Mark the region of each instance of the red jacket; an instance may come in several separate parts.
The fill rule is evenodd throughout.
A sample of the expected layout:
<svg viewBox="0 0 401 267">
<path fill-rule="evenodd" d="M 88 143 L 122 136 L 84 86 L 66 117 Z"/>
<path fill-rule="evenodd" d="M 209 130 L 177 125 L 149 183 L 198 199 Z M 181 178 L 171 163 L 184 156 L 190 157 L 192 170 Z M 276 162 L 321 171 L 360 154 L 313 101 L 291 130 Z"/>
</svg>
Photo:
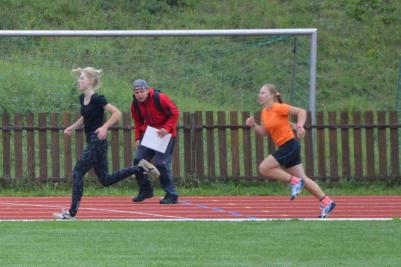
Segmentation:
<svg viewBox="0 0 401 267">
<path fill-rule="evenodd" d="M 140 111 L 144 119 L 143 123 L 140 117 L 136 112 L 134 104 L 131 102 L 131 115 L 134 120 L 135 132 L 135 140 L 140 140 L 142 137 L 148 125 L 158 129 L 165 128 L 167 132 L 171 133 L 173 137 L 176 136 L 176 128 L 179 118 L 179 110 L 175 104 L 168 96 L 163 93 L 159 93 L 161 108 L 165 112 L 161 113 L 154 102 L 154 89 L 150 87 L 148 98 L 143 102 L 138 102 Z M 167 114 L 167 110 L 168 111 L 170 115 Z"/>
</svg>

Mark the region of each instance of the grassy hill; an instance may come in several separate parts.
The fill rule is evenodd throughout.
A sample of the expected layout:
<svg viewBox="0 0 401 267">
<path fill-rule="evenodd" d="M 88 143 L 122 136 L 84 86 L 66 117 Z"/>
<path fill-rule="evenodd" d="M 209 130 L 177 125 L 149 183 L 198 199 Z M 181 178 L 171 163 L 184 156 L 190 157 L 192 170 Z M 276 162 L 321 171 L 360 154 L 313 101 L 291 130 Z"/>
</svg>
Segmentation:
<svg viewBox="0 0 401 267">
<path fill-rule="evenodd" d="M 226 0 L 218 1 L 204 0 L 130 0 L 104 1 L 98 0 L 86 1 L 70 0 L 52 1 L 48 0 L 30 1 L 2 0 L 0 4 L 0 29 L 111 29 L 117 30 L 156 29 L 223 29 L 246 28 L 318 28 L 317 109 L 322 110 L 390 110 L 395 108 L 397 81 L 401 56 L 401 1 L 357 0 L 324 1 L 315 0 L 277 1 L 269 0 Z M 53 100 L 54 109 L 72 109 L 76 100 L 72 87 L 70 76 L 62 78 L 63 73 L 69 73 L 70 65 L 61 68 L 58 64 L 54 72 L 49 73 L 39 66 L 27 74 L 25 62 L 37 60 L 27 53 L 23 58 L 3 59 L 0 69 L 0 96 L 4 99 L 12 98 L 22 102 L 23 96 L 35 96 L 35 105 L 46 109 Z M 206 98 L 204 92 L 197 93 L 196 85 L 187 87 L 188 92 L 180 91 L 175 94 L 176 101 L 185 111 L 204 109 L 233 109 L 239 106 L 228 101 L 227 95 L 219 95 L 219 91 L 212 91 Z M 129 103 L 129 71 L 125 80 L 111 74 L 105 82 L 105 87 L 128 88 L 118 96 L 111 96 L 111 101 L 125 109 Z M 110 41 L 109 48 L 106 41 L 101 46 L 108 51 L 106 61 L 117 61 L 128 57 L 115 41 Z M 64 82 L 62 90 L 72 97 L 65 99 L 62 104 L 52 93 L 53 84 L 41 81 L 42 75 L 50 80 L 55 77 Z M 17 46 L 1 41 L 0 48 L 4 53 L 13 56 L 12 50 L 20 50 L 32 45 L 21 42 Z M 60 48 L 59 59 L 64 54 L 85 50 L 85 44 L 68 44 L 69 53 Z M 263 77 L 255 77 L 255 81 L 249 85 L 248 94 L 256 94 L 262 82 Z M 137 54 L 148 49 L 150 43 L 140 39 L 136 44 Z M 74 57 L 73 63 L 83 66 L 81 62 L 90 63 L 83 52 Z M 43 85 L 41 89 L 36 88 L 34 95 L 30 91 L 30 82 L 37 78 Z M 160 73 L 150 70 L 142 70 L 143 77 L 157 77 Z M 13 111 L 20 107 L 13 105 L 7 105 L 2 99 L 2 110 Z M 160 50 L 175 45 L 169 41 L 160 42 Z M 209 98 L 215 98 L 220 97 L 220 102 L 212 102 Z M 104 93 L 109 96 L 116 94 L 105 89 Z M 96 46 L 91 43 L 91 51 L 96 51 Z M 177 73 L 168 73 L 174 80 Z M 233 70 L 227 67 L 227 76 Z M 203 45 L 207 48 L 207 43 L 200 42 L 199 46 Z M 241 98 L 245 92 L 234 97 Z"/>
</svg>

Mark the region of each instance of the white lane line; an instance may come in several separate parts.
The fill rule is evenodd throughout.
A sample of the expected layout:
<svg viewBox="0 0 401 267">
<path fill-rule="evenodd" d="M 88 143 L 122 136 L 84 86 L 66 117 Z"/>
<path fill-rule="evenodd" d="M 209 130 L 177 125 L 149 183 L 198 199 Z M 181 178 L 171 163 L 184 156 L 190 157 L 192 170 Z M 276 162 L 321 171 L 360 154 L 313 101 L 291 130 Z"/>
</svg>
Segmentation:
<svg viewBox="0 0 401 267">
<path fill-rule="evenodd" d="M 182 220 L 191 220 L 191 218 L 165 215 L 150 213 L 139 212 L 133 211 L 125 211 L 112 209 L 92 208 L 80 207 L 80 210 L 88 210 L 106 212 L 116 213 L 133 214 L 149 216 L 154 217 L 168 218 Z M 60 209 L 64 207 L 64 206 L 47 205 L 37 204 L 18 203 L 4 202 L 0 202 L 0 205 L 19 206 L 39 207 L 50 208 L 58 208 Z"/>
<path fill-rule="evenodd" d="M 15 220 L 17 219 L 9 220 L 0 220 L 0 224 L 2 222 L 36 222 L 59 221 L 67 222 L 86 221 L 104 222 L 115 221 L 138 222 L 172 222 L 170 221 L 179 222 L 261 222 L 284 221 L 318 221 L 322 222 L 335 221 L 386 221 L 399 220 L 401 219 L 387 218 L 327 218 L 323 219 L 319 218 L 293 218 L 262 218 L 250 219 L 246 218 L 228 219 L 212 219 L 214 218 L 206 219 L 190 219 L 186 218 L 180 219 L 78 219 L 76 220 L 66 220 L 44 219 L 27 219 Z"/>
</svg>

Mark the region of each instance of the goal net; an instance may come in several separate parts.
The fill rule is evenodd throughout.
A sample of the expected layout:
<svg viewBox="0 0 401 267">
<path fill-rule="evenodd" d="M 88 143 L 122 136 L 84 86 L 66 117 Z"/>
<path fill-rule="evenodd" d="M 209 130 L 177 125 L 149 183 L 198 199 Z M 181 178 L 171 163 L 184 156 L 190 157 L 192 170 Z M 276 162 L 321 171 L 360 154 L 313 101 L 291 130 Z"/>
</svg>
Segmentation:
<svg viewBox="0 0 401 267">
<path fill-rule="evenodd" d="M 104 70 L 103 83 L 99 93 L 106 95 L 109 101 L 124 111 L 128 111 L 132 93 L 131 86 L 132 79 L 146 79 L 150 85 L 170 94 L 183 111 L 208 110 L 227 110 L 254 111 L 259 109 L 256 99 L 260 87 L 265 83 L 272 83 L 277 85 L 286 102 L 309 109 L 311 75 L 310 48 L 311 44 L 309 35 L 294 35 L 284 34 L 249 36 L 244 35 L 232 36 L 120 36 L 111 37 L 77 36 L 35 36 L 0 36 L 0 108 L 1 112 L 53 112 L 76 111 L 78 102 L 75 80 L 70 74 L 71 68 L 91 66 Z"/>
</svg>

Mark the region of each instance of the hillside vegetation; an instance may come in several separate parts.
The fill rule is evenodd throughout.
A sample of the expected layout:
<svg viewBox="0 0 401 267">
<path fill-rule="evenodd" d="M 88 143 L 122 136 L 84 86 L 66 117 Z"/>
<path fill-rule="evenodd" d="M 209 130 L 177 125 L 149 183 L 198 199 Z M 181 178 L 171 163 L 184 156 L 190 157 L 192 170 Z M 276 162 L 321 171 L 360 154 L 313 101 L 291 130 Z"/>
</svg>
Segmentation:
<svg viewBox="0 0 401 267">
<path fill-rule="evenodd" d="M 26 30 L 30 29 L 43 30 L 78 30 L 87 29 L 95 30 L 217 29 L 318 28 L 317 110 L 394 110 L 397 93 L 397 85 L 401 56 L 401 1 L 383 0 L 342 0 L 336 1 L 322 0 L 267 0 L 223 0 L 219 1 L 205 0 L 118 0 L 114 1 L 98 0 L 87 1 L 75 0 L 52 1 L 48 0 L 32 1 L 0 0 L 0 29 L 5 30 Z M 2 99 L 1 110 L 16 111 L 29 105 L 21 102 L 21 106 L 8 104 L 3 99 L 13 98 L 21 101 L 28 96 L 34 98 L 35 105 L 45 110 L 53 100 L 52 110 L 69 110 L 75 108 L 76 96 L 69 72 L 71 65 L 67 64 L 62 68 L 60 63 L 51 73 L 43 69 L 43 62 L 38 63 L 39 67 L 28 71 L 25 63 L 37 60 L 28 54 L 16 56 L 16 50 L 32 49 L 32 43 L 17 42 L 7 40 L 0 43 L 0 48 L 3 54 L 0 58 L 0 95 Z M 221 92 L 220 88 L 211 88 L 206 97 L 205 91 L 196 92 L 199 85 L 181 79 L 189 70 L 166 73 L 172 80 L 177 80 L 187 86 L 187 91 L 178 91 L 173 97 L 182 110 L 187 111 L 212 109 L 216 110 L 223 109 L 229 110 L 243 106 L 231 101 L 228 95 L 230 91 Z M 96 44 L 109 51 L 103 60 L 109 62 L 115 61 L 116 66 L 125 59 L 133 60 L 115 40 L 90 43 L 65 42 L 66 50 L 62 46 L 54 56 L 60 58 L 69 53 L 77 53 L 76 57 L 69 63 L 81 66 L 94 62 L 85 59 L 85 46 L 92 46 L 90 52 L 96 51 Z M 114 66 L 110 63 L 110 74 L 106 80 L 103 93 L 110 97 L 112 101 L 126 110 L 129 104 L 131 71 L 127 71 L 123 76 L 113 76 L 112 70 Z M 247 85 L 247 91 L 239 93 L 232 99 L 257 94 L 261 84 L 272 81 L 267 77 L 265 82 L 262 77 L 257 77 Z M 43 77 L 50 81 L 54 77 L 64 84 L 61 89 L 71 96 L 60 101 L 51 82 L 44 82 Z M 134 65 L 142 77 L 153 81 L 160 77 L 160 70 L 139 70 L 139 65 Z M 140 39 L 135 44 L 136 56 L 150 48 L 149 40 Z M 173 41 L 167 40 L 153 45 L 152 48 L 163 52 L 176 45 Z M 42 83 L 42 88 L 31 89 L 30 82 L 35 79 Z M 119 89 L 121 93 L 117 97 L 115 92 L 107 91 L 106 87 Z M 158 85 L 170 88 L 175 85 L 160 81 Z M 232 76 L 233 69 L 228 65 L 225 76 Z M 208 42 L 199 42 L 197 46 L 208 46 Z M 185 42 L 182 42 L 181 54 L 185 52 Z M 255 65 L 261 64 L 259 59 L 255 56 Z M 235 86 L 235 79 L 230 79 L 231 84 Z M 170 95 L 175 93 L 172 89 L 167 91 Z M 252 57 L 245 60 L 252 62 Z M 171 52 L 170 57 L 177 55 Z M 42 46 L 38 42 L 38 49 Z M 196 73 L 196 69 L 190 71 Z"/>
</svg>

